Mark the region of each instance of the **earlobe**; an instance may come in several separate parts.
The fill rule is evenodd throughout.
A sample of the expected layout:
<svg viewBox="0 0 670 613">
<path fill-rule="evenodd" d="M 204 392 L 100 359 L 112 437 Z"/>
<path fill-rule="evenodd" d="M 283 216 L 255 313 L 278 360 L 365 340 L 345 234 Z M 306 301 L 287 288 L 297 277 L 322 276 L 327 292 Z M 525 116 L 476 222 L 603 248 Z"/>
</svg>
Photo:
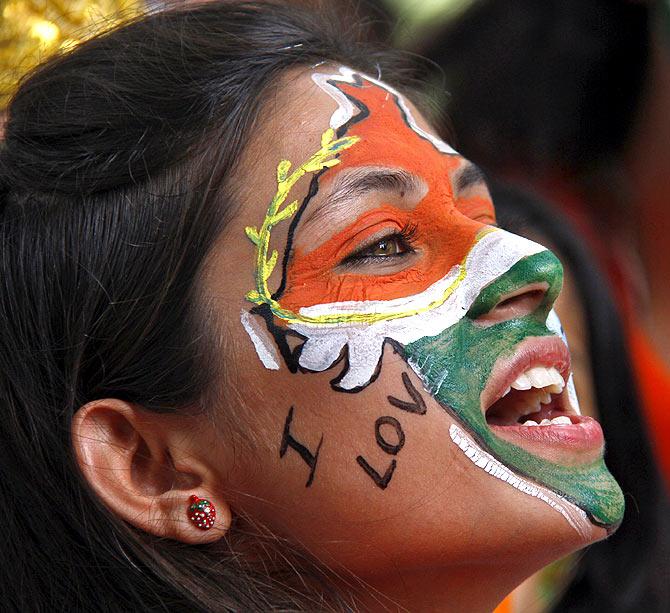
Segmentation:
<svg viewBox="0 0 670 613">
<path fill-rule="evenodd" d="M 95 400 L 80 408 L 73 418 L 71 432 L 73 448 L 80 470 L 90 486 L 110 510 L 130 524 L 154 535 L 195 544 L 216 541 L 224 535 L 230 525 L 231 513 L 229 506 L 217 493 L 218 487 L 216 476 L 188 445 L 183 434 L 185 428 L 177 416 L 154 413 L 118 399 Z M 215 510 L 215 520 L 210 529 L 204 530 L 191 519 L 194 495 L 209 502 Z"/>
</svg>

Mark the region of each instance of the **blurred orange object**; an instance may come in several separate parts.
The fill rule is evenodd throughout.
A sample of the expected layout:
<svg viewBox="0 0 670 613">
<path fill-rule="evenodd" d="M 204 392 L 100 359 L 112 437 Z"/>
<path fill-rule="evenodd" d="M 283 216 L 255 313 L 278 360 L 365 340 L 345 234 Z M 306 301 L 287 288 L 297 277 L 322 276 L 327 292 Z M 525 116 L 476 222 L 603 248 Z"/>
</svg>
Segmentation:
<svg viewBox="0 0 670 613">
<path fill-rule="evenodd" d="M 512 601 L 513 597 L 511 593 L 494 609 L 493 613 L 512 613 L 513 610 L 512 605 Z"/>
<path fill-rule="evenodd" d="M 647 335 L 638 327 L 630 324 L 628 337 L 640 393 L 644 405 L 649 426 L 649 432 L 653 442 L 661 473 L 665 478 L 668 488 L 670 488 L 670 372 L 665 365 Z"/>
</svg>

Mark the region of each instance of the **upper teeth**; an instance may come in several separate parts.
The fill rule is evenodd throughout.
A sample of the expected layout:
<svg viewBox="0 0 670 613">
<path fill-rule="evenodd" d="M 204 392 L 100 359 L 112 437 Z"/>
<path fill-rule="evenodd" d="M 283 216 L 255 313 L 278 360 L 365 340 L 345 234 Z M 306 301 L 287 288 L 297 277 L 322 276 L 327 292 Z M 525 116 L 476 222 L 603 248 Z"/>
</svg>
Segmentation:
<svg viewBox="0 0 670 613">
<path fill-rule="evenodd" d="M 561 393 L 565 384 L 563 378 L 555 367 L 548 368 L 540 366 L 536 366 L 529 369 L 519 375 L 511 385 L 512 388 L 520 390 L 527 390 L 532 387 L 539 388 L 550 388 L 546 391 L 553 393 Z"/>
</svg>

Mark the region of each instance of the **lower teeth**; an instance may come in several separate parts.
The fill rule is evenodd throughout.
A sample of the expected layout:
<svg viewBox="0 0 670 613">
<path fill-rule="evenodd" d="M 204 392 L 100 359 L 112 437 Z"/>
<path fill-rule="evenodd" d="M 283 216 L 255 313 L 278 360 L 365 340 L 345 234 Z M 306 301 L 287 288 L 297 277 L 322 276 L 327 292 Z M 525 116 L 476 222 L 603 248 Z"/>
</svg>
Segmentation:
<svg viewBox="0 0 670 613">
<path fill-rule="evenodd" d="M 564 416 L 559 416 L 552 419 L 542 419 L 539 423 L 533 420 L 529 420 L 525 421 L 522 425 L 527 426 L 540 426 L 559 425 L 557 426 L 566 425 L 571 425 L 572 423 L 568 416 L 562 415 Z"/>
</svg>

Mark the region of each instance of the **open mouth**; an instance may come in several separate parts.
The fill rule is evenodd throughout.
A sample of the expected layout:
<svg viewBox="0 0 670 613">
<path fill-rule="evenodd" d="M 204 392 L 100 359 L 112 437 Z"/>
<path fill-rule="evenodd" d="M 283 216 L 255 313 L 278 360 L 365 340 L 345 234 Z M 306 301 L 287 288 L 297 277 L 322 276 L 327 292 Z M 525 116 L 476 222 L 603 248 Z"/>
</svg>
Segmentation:
<svg viewBox="0 0 670 613">
<path fill-rule="evenodd" d="M 580 415 L 577 408 L 572 406 L 568 392 L 567 383 L 570 373 L 570 356 L 565 343 L 558 337 L 534 337 L 523 340 L 517 347 L 513 355 L 500 358 L 495 364 L 488 382 L 481 396 L 481 406 L 488 426 L 496 436 L 523 447 L 536 454 L 557 461 L 570 463 L 575 460 L 574 454 L 579 454 L 578 462 L 584 460 L 583 453 L 588 452 L 590 460 L 602 451 L 603 441 L 602 431 L 597 421 L 589 417 Z"/>
<path fill-rule="evenodd" d="M 503 392 L 501 397 L 485 409 L 486 422 L 490 425 L 502 426 L 521 425 L 529 427 L 554 425 L 561 426 L 572 424 L 571 416 L 576 416 L 576 411 L 571 407 L 567 396 L 565 380 L 556 367 L 536 365 L 518 375 Z"/>
</svg>

